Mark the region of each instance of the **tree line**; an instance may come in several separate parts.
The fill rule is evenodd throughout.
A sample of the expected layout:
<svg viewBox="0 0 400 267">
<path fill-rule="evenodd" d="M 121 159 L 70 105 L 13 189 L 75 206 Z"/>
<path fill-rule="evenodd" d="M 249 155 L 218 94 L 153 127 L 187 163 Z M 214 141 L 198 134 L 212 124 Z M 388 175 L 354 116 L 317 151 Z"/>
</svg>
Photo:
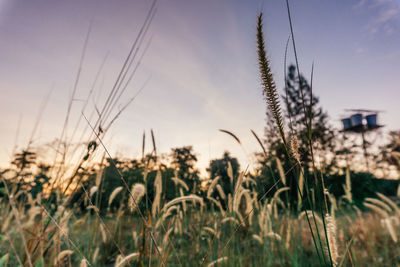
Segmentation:
<svg viewBox="0 0 400 267">
<path fill-rule="evenodd" d="M 260 196 L 272 187 L 271 194 L 281 187 L 289 187 L 290 191 L 284 199 L 293 207 L 297 206 L 299 173 L 292 171 L 294 165 L 300 165 L 306 178 L 304 182 L 312 186 L 313 157 L 319 156 L 317 169 L 319 178 L 325 180 L 330 192 L 336 196 L 344 195 L 343 186 L 345 179 L 343 163 L 350 165 L 349 160 L 359 153 L 354 145 L 347 142 L 344 136 L 330 125 L 328 113 L 321 107 L 318 97 L 313 94 L 312 87 L 304 76 L 298 77 L 296 67 L 292 65 L 288 67 L 285 81 L 284 94 L 281 96 L 284 104 L 284 123 L 290 134 L 290 148 L 296 150 L 290 158 L 282 141 L 270 110 L 266 114 L 266 124 L 264 137 L 260 142 L 263 152 L 256 154 L 258 166 L 254 173 L 246 174 L 255 182 L 250 185 L 255 188 Z M 75 184 L 75 191 L 70 203 L 83 208 L 89 204 L 84 201 L 85 190 L 98 186 L 95 196 L 100 208 L 119 209 L 121 201 L 116 201 L 109 205 L 108 198 L 115 188 L 130 186 L 140 182 L 146 186 L 147 199 L 153 199 L 155 192 L 154 184 L 157 175 L 161 175 L 163 191 L 162 200 L 168 201 L 180 195 L 195 194 L 206 197 L 208 187 L 213 180 L 219 177 L 220 189 L 214 191 L 212 196 L 225 205 L 228 201 L 226 196 L 233 195 L 234 186 L 241 171 L 239 161 L 228 152 L 224 152 L 221 158 L 211 160 L 207 169 L 208 177 L 200 177 L 200 170 L 196 167 L 197 155 L 191 145 L 171 149 L 166 163 L 153 153 L 144 156 L 140 159 L 129 159 L 109 158 L 104 162 L 79 170 L 78 175 L 82 176 L 80 184 Z M 15 191 L 22 189 L 29 191 L 33 197 L 44 192 L 48 195 L 57 194 L 54 187 L 54 192 L 48 191 L 52 180 L 48 172 L 53 167 L 45 164 L 36 164 L 36 154 L 31 151 L 22 151 L 15 154 L 10 168 L 2 171 L 3 176 L 12 169 L 16 170 L 14 177 L 5 180 L 12 185 Z M 377 191 L 395 195 L 395 184 L 382 179 L 380 183 L 371 173 L 358 173 L 352 172 L 351 176 L 356 200 L 361 202 L 364 197 L 373 195 Z M 394 166 L 399 170 L 399 134 L 394 132 L 389 143 L 381 147 L 379 155 L 371 155 L 378 164 L 387 164 L 384 166 Z M 319 155 L 312 155 L 308 143 L 310 134 Z M 36 166 L 36 173 L 29 172 L 32 165 Z M 4 193 L 4 185 L 0 182 L 0 194 Z M 128 194 L 119 194 L 117 198 L 127 198 Z M 299 83 L 304 87 L 300 96 Z M 310 130 L 304 120 L 309 120 Z M 97 183 L 101 172 L 101 184 Z M 176 185 L 184 182 L 184 188 Z M 151 205 L 145 201 L 142 205 Z M 306 107 L 302 103 L 309 103 Z M 126 183 L 121 180 L 121 175 Z"/>
</svg>

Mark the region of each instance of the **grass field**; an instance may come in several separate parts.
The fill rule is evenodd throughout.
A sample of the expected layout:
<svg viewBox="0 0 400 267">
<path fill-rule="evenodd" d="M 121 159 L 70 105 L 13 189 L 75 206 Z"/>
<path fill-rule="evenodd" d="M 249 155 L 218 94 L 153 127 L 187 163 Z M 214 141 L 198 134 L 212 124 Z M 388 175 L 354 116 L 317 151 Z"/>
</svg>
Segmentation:
<svg viewBox="0 0 400 267">
<path fill-rule="evenodd" d="M 192 163 L 197 161 L 188 147 L 175 151 L 174 160 L 163 161 L 162 156 L 158 154 L 154 134 L 151 130 L 152 152 L 145 154 L 145 135 L 143 135 L 142 155 L 140 159 L 118 159 L 112 156 L 103 142 L 105 134 L 119 116 L 134 99 L 129 99 L 127 104 L 120 105 L 121 96 L 130 80 L 129 75 L 134 67 L 135 57 L 155 12 L 153 4 L 140 32 L 123 65 L 102 109 L 96 110 L 99 118 L 94 122 L 82 112 L 78 123 L 85 123 L 87 140 L 79 140 L 78 145 L 68 141 L 67 128 L 74 95 L 70 98 L 70 104 L 61 135 L 55 146 L 56 156 L 45 163 L 37 161 L 32 148 L 32 137 L 26 149 L 14 153 L 14 158 L 10 166 L 0 171 L 0 266 L 208 266 L 400 266 L 400 212 L 398 198 L 373 190 L 372 173 L 353 173 L 347 159 L 355 154 L 345 154 L 347 167 L 341 167 L 328 171 L 316 164 L 315 154 L 316 150 L 315 137 L 324 140 L 324 132 L 314 126 L 314 122 L 312 84 L 309 88 L 311 99 L 303 91 L 306 81 L 301 78 L 297 79 L 301 119 L 301 133 L 292 127 L 292 118 L 283 111 L 268 58 L 268 45 L 264 40 L 262 13 L 258 16 L 256 49 L 258 55 L 260 78 L 275 141 L 262 140 L 253 132 L 262 149 L 260 173 L 252 173 L 246 169 L 235 169 L 231 158 L 216 162 L 217 175 L 202 178 Z M 295 42 L 288 5 L 292 44 L 296 58 L 296 76 L 301 77 L 297 59 Z M 221 130 L 240 144 L 239 140 L 232 132 Z M 400 147 L 400 139 L 394 137 L 395 146 Z M 335 175 L 343 177 L 344 182 L 335 181 Z M 389 186 L 392 191 L 400 192 L 394 185 Z M 327 155 L 336 154 L 328 149 Z M 394 159 L 399 155 L 392 151 Z"/>
</svg>

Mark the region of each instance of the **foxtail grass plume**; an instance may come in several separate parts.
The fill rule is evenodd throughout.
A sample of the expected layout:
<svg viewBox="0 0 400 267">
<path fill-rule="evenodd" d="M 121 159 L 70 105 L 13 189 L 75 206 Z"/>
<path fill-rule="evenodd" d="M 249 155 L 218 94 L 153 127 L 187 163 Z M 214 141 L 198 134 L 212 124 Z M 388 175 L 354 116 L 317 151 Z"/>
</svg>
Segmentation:
<svg viewBox="0 0 400 267">
<path fill-rule="evenodd" d="M 299 146 L 297 137 L 294 135 L 291 136 L 290 145 L 291 151 L 293 156 L 296 160 L 299 165 L 300 165 L 300 156 L 298 150 L 299 150 Z"/>
<path fill-rule="evenodd" d="M 88 260 L 86 259 L 82 259 L 80 263 L 79 267 L 87 267 L 88 265 Z"/>
<path fill-rule="evenodd" d="M 263 244 L 264 243 L 263 240 L 259 235 L 254 234 L 252 235 L 253 239 L 254 239 L 260 243 L 258 244 Z"/>
<path fill-rule="evenodd" d="M 280 177 L 283 184 L 286 185 L 286 178 L 285 174 L 281 160 L 277 157 L 276 158 L 276 162 Z"/>
<path fill-rule="evenodd" d="M 398 215 L 400 216 L 400 210 L 397 204 L 395 203 L 389 198 L 381 193 L 377 192 L 376 194 L 385 202 L 391 207 L 392 207 L 392 208 L 397 214 Z M 399 186 L 400 188 L 400 185 Z"/>
<path fill-rule="evenodd" d="M 164 206 L 162 210 L 162 211 L 166 211 L 169 207 L 178 203 L 186 201 L 192 201 L 199 202 L 202 207 L 203 203 L 203 199 L 202 198 L 192 194 L 187 196 L 178 197 L 170 201 L 166 204 Z"/>
<path fill-rule="evenodd" d="M 174 181 L 175 185 L 180 185 L 187 191 L 189 191 L 189 188 L 186 183 L 182 180 L 176 177 L 173 177 L 172 180 Z"/>
<path fill-rule="evenodd" d="M 121 192 L 123 188 L 124 187 L 120 186 L 116 188 L 115 188 L 111 194 L 110 195 L 108 203 L 109 207 L 111 205 L 114 199 L 119 193 L 120 192 Z"/>
<path fill-rule="evenodd" d="M 207 199 L 208 199 L 214 203 L 219 209 L 222 215 L 225 216 L 225 210 L 223 208 L 221 203 L 217 200 L 211 197 L 207 197 Z"/>
<path fill-rule="evenodd" d="M 234 180 L 233 169 L 230 161 L 229 160 L 227 165 L 228 165 L 227 171 L 229 179 L 230 177 L 230 181 L 232 184 Z"/>
<path fill-rule="evenodd" d="M 314 213 L 310 210 L 304 210 L 306 211 L 302 211 L 298 216 L 299 221 L 300 220 L 305 217 L 308 217 L 308 220 L 315 219 L 315 221 L 319 226 L 323 226 L 323 222 L 321 217 L 318 214 Z"/>
<path fill-rule="evenodd" d="M 336 223 L 334 218 L 330 214 L 326 214 L 325 218 L 328 241 L 330 254 L 331 255 L 332 263 L 333 266 L 337 266 L 337 261 L 339 257 L 338 252 L 336 237 Z"/>
<path fill-rule="evenodd" d="M 131 195 L 129 199 L 129 207 L 131 211 L 132 212 L 136 210 L 139 203 L 141 199 L 145 194 L 146 190 L 144 185 L 140 183 L 137 183 L 133 185 L 131 191 Z"/>
<path fill-rule="evenodd" d="M 95 262 L 97 261 L 97 258 L 100 250 L 99 247 L 96 247 L 96 248 L 93 254 L 92 261 Z"/>
<path fill-rule="evenodd" d="M 90 188 L 90 194 L 89 192 L 90 198 L 93 197 L 94 194 L 98 191 L 98 187 L 96 186 L 94 186 Z"/>
<path fill-rule="evenodd" d="M 225 257 L 220 258 L 208 264 L 207 267 L 212 267 L 217 265 L 222 262 L 226 261 L 226 260 L 229 258 L 225 256 Z"/>
<path fill-rule="evenodd" d="M 187 208 L 186 207 L 186 203 L 184 202 L 182 202 L 182 207 L 184 212 L 186 213 Z M 184 196 L 183 189 L 181 188 L 179 188 L 180 196 Z"/>
<path fill-rule="evenodd" d="M 370 203 L 366 202 L 364 202 L 363 205 L 368 208 L 372 210 L 378 214 L 385 218 L 389 216 L 389 214 L 381 207 L 375 204 Z"/>
<path fill-rule="evenodd" d="M 267 56 L 263 34 L 263 13 L 260 13 L 258 17 L 257 28 L 257 47 L 259 66 L 261 77 L 263 89 L 263 93 L 267 101 L 267 103 L 276 124 L 279 130 L 280 135 L 286 148 L 287 144 L 284 132 L 282 112 L 280 107 L 279 100 L 279 95 L 277 91 L 275 83 Z"/>
<path fill-rule="evenodd" d="M 299 188 L 298 196 L 299 202 L 299 207 L 301 207 L 303 193 L 304 187 L 304 175 L 302 170 L 301 169 L 299 176 L 298 184 Z"/>
<path fill-rule="evenodd" d="M 219 193 L 219 194 L 222 199 L 226 199 L 226 196 L 221 186 L 222 185 L 217 184 L 217 186 L 216 187 Z"/>
<path fill-rule="evenodd" d="M 137 253 L 132 253 L 123 258 L 122 259 L 120 258 L 118 262 L 115 266 L 117 267 L 121 267 L 126 265 L 132 260 L 137 258 L 141 254 Z"/>
<path fill-rule="evenodd" d="M 61 251 L 57 256 L 54 261 L 54 265 L 57 266 L 61 263 L 61 260 L 65 257 L 73 254 L 75 252 L 71 250 L 63 250 L 65 251 Z"/>
<path fill-rule="evenodd" d="M 392 212 L 392 208 L 384 202 L 380 200 L 372 198 L 365 198 L 364 200 L 378 206 L 387 212 L 390 213 Z"/>
<path fill-rule="evenodd" d="M 397 243 L 398 239 L 397 238 L 396 232 L 392 224 L 392 222 L 391 218 L 386 218 L 382 220 L 382 224 L 383 223 L 385 227 L 388 231 L 394 243 Z"/>
<path fill-rule="evenodd" d="M 154 218 L 159 211 L 160 207 L 161 196 L 162 192 L 162 176 L 160 171 L 157 171 L 156 177 L 154 183 L 155 190 L 156 192 L 155 197 L 153 201 L 152 210 L 152 215 Z"/>
<path fill-rule="evenodd" d="M 213 179 L 208 189 L 207 193 L 207 197 L 210 197 L 212 194 L 220 178 L 220 176 L 217 176 L 217 177 Z"/>
<path fill-rule="evenodd" d="M 351 182 L 350 171 L 348 167 L 346 169 L 346 182 L 344 186 L 345 198 L 351 203 L 353 202 L 351 190 Z"/>
</svg>

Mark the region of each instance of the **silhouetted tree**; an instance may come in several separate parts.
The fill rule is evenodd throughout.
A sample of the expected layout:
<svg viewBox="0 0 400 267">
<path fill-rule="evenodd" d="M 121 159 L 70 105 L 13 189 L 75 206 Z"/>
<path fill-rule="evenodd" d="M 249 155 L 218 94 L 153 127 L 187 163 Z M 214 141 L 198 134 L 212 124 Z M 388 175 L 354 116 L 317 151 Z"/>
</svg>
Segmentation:
<svg viewBox="0 0 400 267">
<path fill-rule="evenodd" d="M 195 168 L 195 164 L 197 161 L 197 156 L 194 154 L 192 146 L 185 146 L 178 148 L 173 148 L 171 153 L 172 161 L 172 165 L 177 172 L 178 178 L 184 181 L 188 186 L 190 191 L 194 193 L 198 192 L 201 184 L 199 173 L 198 169 Z"/>
<path fill-rule="evenodd" d="M 48 175 L 48 171 L 50 170 L 50 166 L 42 163 L 43 164 L 38 164 L 39 173 L 36 175 L 34 181 L 30 183 L 31 188 L 30 191 L 34 199 L 39 193 L 42 193 L 44 188 L 48 187 L 50 183 L 50 178 Z"/>
<path fill-rule="evenodd" d="M 390 135 L 389 143 L 381 147 L 380 146 L 382 153 L 382 160 L 386 161 L 389 165 L 394 166 L 396 167 L 400 174 L 400 131 L 392 131 L 391 130 Z"/>
<path fill-rule="evenodd" d="M 31 151 L 26 150 L 22 150 L 20 153 L 16 153 L 12 162 L 12 164 L 16 166 L 19 170 L 20 171 L 22 171 L 26 169 L 31 167 L 31 165 L 35 163 L 36 159 L 36 153 Z"/>
<path fill-rule="evenodd" d="M 220 178 L 219 183 L 223 190 L 226 195 L 230 194 L 233 195 L 234 188 L 237 178 L 239 174 L 240 166 L 238 160 L 235 158 L 230 156 L 229 152 L 225 151 L 222 157 L 223 158 L 211 160 L 209 167 L 207 170 L 210 174 L 210 178 L 213 179 L 219 176 Z M 233 177 L 232 181 L 228 174 L 228 166 L 230 162 L 232 170 Z M 216 194 L 216 192 L 213 193 Z"/>
<path fill-rule="evenodd" d="M 282 103 L 285 108 L 285 124 L 287 124 L 286 130 L 287 140 L 291 140 L 293 135 L 297 140 L 298 148 L 297 150 L 300 157 L 300 162 L 306 177 L 310 177 L 310 173 L 312 165 L 312 160 L 310 148 L 310 137 L 314 150 L 314 156 L 318 156 L 326 173 L 331 172 L 335 166 L 335 134 L 333 129 L 328 122 L 328 115 L 322 108 L 319 103 L 319 99 L 312 93 L 312 89 L 309 83 L 302 75 L 298 76 L 297 70 L 294 65 L 290 65 L 285 80 L 285 93 L 282 97 Z M 277 157 L 283 165 L 286 180 L 285 184 L 281 183 L 276 185 L 277 188 L 284 186 L 290 187 L 290 191 L 282 197 L 290 202 L 292 208 L 296 208 L 297 196 L 297 181 L 299 177 L 299 168 L 294 168 L 297 162 L 292 155 L 290 145 L 286 148 L 282 141 L 270 110 L 267 110 L 267 122 L 265 130 L 265 142 L 267 155 L 258 154 L 260 180 L 264 186 L 272 186 L 280 177 L 277 164 Z M 311 134 L 308 130 L 311 121 Z M 260 194 L 263 186 L 259 186 Z M 313 181 L 313 179 L 308 179 L 308 182 Z M 300 89 L 300 83 L 302 87 L 302 93 Z"/>
<path fill-rule="evenodd" d="M 306 79 L 301 74 L 298 78 L 296 66 L 292 65 L 289 65 L 286 80 L 286 89 L 287 95 L 283 96 L 283 99 L 286 106 L 286 118 L 289 119 L 289 127 L 298 140 L 300 159 L 304 167 L 305 166 L 311 167 L 311 154 L 309 142 L 309 138 L 312 138 L 312 144 L 317 148 L 316 151 L 320 151 L 319 158 L 322 158 L 322 162 L 326 172 L 330 172 L 335 163 L 334 158 L 329 160 L 329 157 L 335 156 L 335 143 L 334 141 L 335 135 L 334 131 L 328 122 L 328 115 L 319 104 L 319 98 L 312 93 L 312 88 Z M 305 126 L 310 123 L 310 115 L 311 117 L 311 137 L 309 134 L 309 129 Z M 301 93 L 299 79 L 301 82 L 303 94 Z"/>
</svg>

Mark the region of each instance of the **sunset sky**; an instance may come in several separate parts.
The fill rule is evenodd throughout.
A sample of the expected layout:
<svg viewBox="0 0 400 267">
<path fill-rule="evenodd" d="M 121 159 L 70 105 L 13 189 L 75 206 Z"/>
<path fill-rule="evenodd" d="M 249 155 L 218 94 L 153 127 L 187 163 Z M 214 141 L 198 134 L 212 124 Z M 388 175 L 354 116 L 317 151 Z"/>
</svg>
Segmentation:
<svg viewBox="0 0 400 267">
<path fill-rule="evenodd" d="M 172 147 L 192 145 L 199 156 L 199 167 L 205 167 L 211 159 L 220 157 L 225 149 L 240 159 L 243 168 L 251 162 L 251 153 L 261 150 L 249 129 L 263 135 L 266 106 L 262 97 L 256 51 L 256 17 L 260 11 L 264 11 L 264 25 L 269 57 L 279 91 L 283 93 L 283 68 L 285 45 L 290 32 L 285 1 L 193 0 L 158 0 L 157 11 L 146 38 L 151 42 L 136 76 L 125 94 L 126 99 L 134 95 L 148 81 L 143 90 L 115 124 L 108 134 L 111 153 L 134 157 L 141 155 L 141 138 L 143 131 L 154 129 L 158 147 L 161 152 L 169 152 Z M 44 0 L 0 1 L 0 166 L 6 166 L 14 146 L 19 120 L 21 131 L 16 141 L 21 149 L 28 141 L 43 99 L 52 91 L 35 136 L 35 145 L 40 145 L 53 140 L 60 135 L 78 67 L 83 45 L 90 23 L 92 27 L 76 99 L 85 99 L 104 56 L 109 55 L 89 107 L 93 109 L 95 102 L 103 103 L 106 93 L 111 87 L 150 7 L 152 1 L 138 0 L 76 0 L 64 1 Z M 329 113 L 332 125 L 338 128 L 345 109 L 360 108 L 383 110 L 379 121 L 386 126 L 384 132 L 400 129 L 399 109 L 400 91 L 400 0 L 340 0 L 336 1 L 310 0 L 306 1 L 290 1 L 301 71 L 306 77 L 310 77 L 312 61 L 315 65 L 313 89 L 324 109 Z M 243 149 L 229 136 L 217 130 L 226 129 L 236 134 L 242 140 Z M 73 105 L 72 121 L 77 121 L 83 102 L 76 101 Z M 292 47 L 289 47 L 288 63 L 294 62 Z"/>
</svg>

